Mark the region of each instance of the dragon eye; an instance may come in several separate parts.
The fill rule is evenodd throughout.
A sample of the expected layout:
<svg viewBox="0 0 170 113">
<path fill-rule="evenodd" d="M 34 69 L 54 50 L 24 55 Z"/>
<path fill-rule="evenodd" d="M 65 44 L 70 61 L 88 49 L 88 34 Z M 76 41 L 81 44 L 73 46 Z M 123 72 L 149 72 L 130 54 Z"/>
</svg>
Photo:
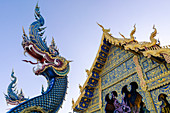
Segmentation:
<svg viewBox="0 0 170 113">
<path fill-rule="evenodd" d="M 58 67 L 60 65 L 60 61 L 57 59 L 55 59 L 54 62 Z"/>
</svg>

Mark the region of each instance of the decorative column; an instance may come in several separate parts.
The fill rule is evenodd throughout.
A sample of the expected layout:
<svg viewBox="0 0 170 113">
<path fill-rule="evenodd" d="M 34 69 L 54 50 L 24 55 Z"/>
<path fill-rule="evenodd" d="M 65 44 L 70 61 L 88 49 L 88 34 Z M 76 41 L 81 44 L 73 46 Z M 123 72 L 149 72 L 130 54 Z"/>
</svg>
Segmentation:
<svg viewBox="0 0 170 113">
<path fill-rule="evenodd" d="M 102 109 L 102 94 L 101 81 L 101 77 L 99 80 L 99 107 L 101 111 Z"/>
<path fill-rule="evenodd" d="M 148 87 L 144 78 L 144 77 L 141 66 L 140 65 L 138 59 L 139 58 L 135 55 L 133 58 L 133 60 L 136 66 L 136 70 L 139 78 L 140 79 L 140 83 L 141 89 L 145 92 L 145 96 L 147 104 L 147 108 L 149 109 L 151 113 L 156 113 L 156 110 L 154 105 L 153 100 L 150 93 L 147 89 Z"/>
<path fill-rule="evenodd" d="M 136 66 L 136 70 L 140 80 L 140 85 L 142 90 L 145 91 L 147 90 L 147 85 L 145 80 L 144 79 L 143 72 L 142 74 L 142 69 L 139 63 L 138 58 L 136 55 L 133 57 L 133 61 L 134 61 Z"/>
</svg>

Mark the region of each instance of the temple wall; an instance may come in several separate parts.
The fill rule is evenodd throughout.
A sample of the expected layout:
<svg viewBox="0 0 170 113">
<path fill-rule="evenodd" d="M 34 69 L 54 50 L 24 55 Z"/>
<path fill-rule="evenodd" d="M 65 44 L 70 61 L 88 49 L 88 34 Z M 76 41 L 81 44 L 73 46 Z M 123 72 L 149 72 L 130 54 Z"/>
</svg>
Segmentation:
<svg viewBox="0 0 170 113">
<path fill-rule="evenodd" d="M 128 85 L 128 90 L 130 90 L 131 89 L 129 84 L 135 81 L 138 85 L 138 87 L 137 92 L 143 97 L 142 100 L 145 103 L 146 107 L 151 113 L 160 112 L 160 106 L 161 104 L 159 100 L 158 102 L 158 94 L 163 93 L 169 96 L 170 96 L 170 88 L 167 81 L 170 81 L 170 64 L 163 63 L 165 64 L 160 64 L 155 61 L 138 54 L 134 54 L 128 51 L 123 50 L 123 49 L 118 47 L 112 46 L 108 55 L 106 63 L 102 70 L 100 74 L 100 82 L 98 83 L 98 87 L 95 89 L 93 98 L 89 105 L 87 110 L 84 112 L 89 113 L 105 113 L 105 108 L 106 104 L 105 99 L 106 94 L 110 93 L 112 91 L 117 91 L 118 95 L 117 99 L 121 104 L 122 100 L 122 96 L 121 91 L 123 86 Z"/>
</svg>

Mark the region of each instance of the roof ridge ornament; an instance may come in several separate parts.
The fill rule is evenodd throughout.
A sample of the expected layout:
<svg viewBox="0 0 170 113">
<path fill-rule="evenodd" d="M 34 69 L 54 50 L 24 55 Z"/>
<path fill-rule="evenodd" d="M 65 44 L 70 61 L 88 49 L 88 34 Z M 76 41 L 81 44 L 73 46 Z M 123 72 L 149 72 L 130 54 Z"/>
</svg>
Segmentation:
<svg viewBox="0 0 170 113">
<path fill-rule="evenodd" d="M 130 35 L 131 41 L 135 40 L 135 37 L 133 35 L 135 34 L 136 30 L 136 24 L 134 24 L 134 28 L 131 32 Z"/>
<path fill-rule="evenodd" d="M 136 24 L 135 23 L 134 28 L 131 32 L 130 34 L 130 38 L 131 39 L 127 38 L 119 32 L 119 34 L 123 37 L 124 41 L 124 42 L 120 44 L 122 45 L 126 43 L 127 44 L 134 41 L 135 39 L 136 38 L 132 35 L 134 35 L 136 31 L 136 26 L 135 28 Z"/>
<path fill-rule="evenodd" d="M 153 29 L 155 30 L 151 33 L 150 40 L 152 44 L 153 42 L 154 46 L 157 42 L 157 39 L 153 38 L 155 37 L 157 33 L 157 28 L 156 30 L 155 25 L 153 25 Z"/>
<path fill-rule="evenodd" d="M 124 35 L 123 35 L 119 32 L 120 35 L 125 39 L 126 39 Z"/>
<path fill-rule="evenodd" d="M 97 23 L 102 29 L 102 31 L 107 33 L 110 32 L 110 29 L 104 29 L 104 27 L 100 24 L 97 22 Z"/>
</svg>

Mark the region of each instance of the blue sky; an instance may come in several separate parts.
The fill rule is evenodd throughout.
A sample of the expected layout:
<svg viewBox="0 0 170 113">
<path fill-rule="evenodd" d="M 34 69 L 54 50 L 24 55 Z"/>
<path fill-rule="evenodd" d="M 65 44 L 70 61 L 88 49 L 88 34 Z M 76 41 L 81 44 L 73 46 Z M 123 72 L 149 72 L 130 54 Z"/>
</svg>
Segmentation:
<svg viewBox="0 0 170 113">
<path fill-rule="evenodd" d="M 64 101 L 63 106 L 59 113 L 67 113 L 72 111 L 71 108 L 72 104 L 71 103 L 72 98 L 77 99 L 80 93 L 78 88 L 79 84 L 83 85 L 87 77 L 85 69 L 90 69 L 93 62 L 99 46 L 102 35 L 102 29 L 95 23 L 97 22 L 101 24 L 106 28 L 111 28 L 111 32 L 114 37 L 120 37 L 119 32 L 120 32 L 128 38 L 133 27 L 135 23 L 137 30 L 135 36 L 138 41 L 149 41 L 150 34 L 154 31 L 152 28 L 155 23 L 158 33 L 155 39 L 159 39 L 161 41 L 161 45 L 166 45 L 170 44 L 170 1 L 166 0 L 162 1 L 158 0 L 144 0 L 140 1 L 134 0 L 68 0 L 53 0 L 47 1 L 43 0 L 39 0 L 40 11 L 42 15 L 45 19 L 45 26 L 47 26 L 44 36 L 47 36 L 47 43 L 50 44 L 53 36 L 62 56 L 69 60 L 74 60 L 70 65 L 71 67 L 69 75 L 69 84 L 66 97 L 66 101 Z M 1 42 L 0 46 L 1 50 L 0 60 L 1 64 L 0 68 L 1 72 L 0 77 L 1 77 L 0 82 L 0 103 L 1 112 L 3 113 L 12 106 L 7 106 L 5 100 L 3 93 L 6 93 L 7 88 L 10 82 L 10 75 L 13 67 L 14 69 L 15 75 L 18 79 L 17 89 L 19 90 L 22 88 L 24 93 L 26 97 L 33 97 L 39 95 L 41 91 L 42 84 L 46 87 L 46 80 L 41 76 L 35 76 L 32 70 L 33 65 L 23 62 L 24 59 L 34 61 L 34 59 L 29 56 L 25 57 L 23 53 L 23 49 L 21 45 L 22 39 L 22 26 L 24 27 L 27 34 L 28 34 L 28 29 L 30 24 L 35 21 L 34 16 L 34 9 L 37 2 L 36 0 L 15 0 L 11 1 L 5 0 L 1 0 L 0 5 L 0 36 Z"/>
</svg>

